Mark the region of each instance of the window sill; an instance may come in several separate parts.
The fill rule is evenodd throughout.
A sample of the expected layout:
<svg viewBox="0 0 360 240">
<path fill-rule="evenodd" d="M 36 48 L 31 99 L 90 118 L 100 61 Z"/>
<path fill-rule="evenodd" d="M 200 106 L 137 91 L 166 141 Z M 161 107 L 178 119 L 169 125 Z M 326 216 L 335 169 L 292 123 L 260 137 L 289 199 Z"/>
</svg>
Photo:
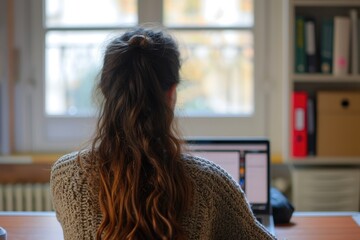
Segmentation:
<svg viewBox="0 0 360 240">
<path fill-rule="evenodd" d="M 9 155 L 0 155 L 0 164 L 52 164 L 60 157 L 66 153 L 15 153 L 17 154 Z"/>
</svg>

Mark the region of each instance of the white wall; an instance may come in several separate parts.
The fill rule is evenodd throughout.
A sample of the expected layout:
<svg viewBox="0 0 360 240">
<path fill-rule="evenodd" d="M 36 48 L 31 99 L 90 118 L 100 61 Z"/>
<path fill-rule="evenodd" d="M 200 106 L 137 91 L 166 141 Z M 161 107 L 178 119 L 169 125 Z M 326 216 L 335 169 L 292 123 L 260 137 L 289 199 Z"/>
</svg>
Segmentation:
<svg viewBox="0 0 360 240">
<path fill-rule="evenodd" d="M 8 115 L 9 117 L 9 109 L 8 107 L 9 103 L 8 99 L 10 99 L 6 90 L 8 86 L 8 65 L 6 59 L 8 55 L 7 42 L 7 11 L 6 13 L 7 7 L 7 1 L 0 1 L 0 153 L 5 153 L 3 154 L 9 153 L 10 149 L 9 142 L 8 143 L 9 135 L 9 131 L 8 126 L 9 120 Z"/>
<path fill-rule="evenodd" d="M 18 59 L 16 68 L 17 70 L 15 90 L 15 132 L 15 143 L 16 149 L 20 149 L 23 151 L 31 151 L 32 147 L 32 134 L 33 129 L 31 124 L 32 118 L 28 117 L 32 114 L 32 103 L 33 105 L 32 97 L 35 83 L 33 74 L 34 62 L 31 58 L 31 53 L 33 49 L 31 47 L 31 35 L 33 31 L 31 31 L 31 2 L 34 1 L 20 0 L 14 0 L 15 15 L 16 15 L 14 24 L 16 29 L 14 39 L 14 46 L 18 54 Z"/>
<path fill-rule="evenodd" d="M 271 2 L 269 12 L 270 27 L 268 30 L 268 45 L 267 49 L 268 53 L 267 55 L 268 69 L 268 75 L 270 84 L 269 101 L 268 100 L 269 107 L 268 111 L 269 119 L 267 127 L 268 135 L 271 139 L 272 153 L 277 155 L 280 154 L 282 155 L 284 151 L 283 146 L 285 141 L 284 137 L 286 129 L 284 119 L 285 112 L 284 102 L 286 99 L 284 95 L 284 84 L 286 80 L 284 78 L 284 66 L 283 57 L 286 50 L 287 43 L 283 43 L 284 25 L 284 18 L 283 14 L 284 10 L 284 4 L 285 0 L 270 0 Z"/>
</svg>

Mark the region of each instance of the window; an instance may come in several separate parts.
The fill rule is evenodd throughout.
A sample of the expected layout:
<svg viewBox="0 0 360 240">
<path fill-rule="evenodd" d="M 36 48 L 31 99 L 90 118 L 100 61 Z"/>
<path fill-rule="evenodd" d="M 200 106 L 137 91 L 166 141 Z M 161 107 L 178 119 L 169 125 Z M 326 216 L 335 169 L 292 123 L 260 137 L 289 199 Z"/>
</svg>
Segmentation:
<svg viewBox="0 0 360 240">
<path fill-rule="evenodd" d="M 188 0 L 184 1 L 166 0 L 163 3 L 163 24 L 170 29 L 179 41 L 184 60 L 178 105 L 182 112 L 189 116 L 240 115 L 252 115 L 254 106 L 253 101 L 253 4 L 252 0 L 232 0 L 227 4 L 206 0 Z M 89 100 L 91 95 L 93 81 L 100 70 L 101 61 L 101 45 L 111 35 L 111 31 L 133 26 L 138 23 L 137 14 L 137 5 L 135 0 L 125 1 L 108 0 L 104 1 L 94 1 L 46 0 L 45 8 L 45 111 L 48 116 L 58 115 L 81 116 L 92 115 L 94 107 Z M 87 8 L 83 10 L 85 4 Z"/>
<path fill-rule="evenodd" d="M 262 45 L 261 29 L 265 21 L 261 17 L 265 1 L 243 0 L 230 0 L 226 5 L 218 1 L 206 0 L 186 0 L 182 1 L 172 0 L 76 0 L 44 0 L 43 2 L 37 1 L 32 5 L 34 18 L 32 25 L 35 31 L 33 35 L 33 58 L 36 71 L 35 78 L 37 82 L 36 95 L 33 106 L 33 150 L 58 150 L 72 148 L 81 141 L 87 139 L 93 133 L 97 106 L 91 101 L 94 82 L 100 70 L 103 49 L 106 43 L 113 35 L 138 24 L 149 22 L 161 22 L 178 40 L 183 60 L 181 75 L 182 81 L 178 89 L 177 113 L 180 118 L 180 125 L 185 135 L 264 135 L 263 100 L 263 95 L 259 82 L 262 65 L 261 56 L 264 52 Z M 259 23 L 255 29 L 255 22 Z"/>
<path fill-rule="evenodd" d="M 184 59 L 182 75 L 184 81 L 180 87 L 178 105 L 186 115 L 194 116 L 249 115 L 253 114 L 253 32 L 253 0 L 233 0 L 224 5 L 221 1 L 201 0 L 187 0 L 183 1 L 171 0 L 164 0 L 163 24 L 172 30 L 179 41 Z"/>
<path fill-rule="evenodd" d="M 44 12 L 45 48 L 45 111 L 47 116 L 93 116 L 95 107 L 91 102 L 91 95 L 96 77 L 100 70 L 102 56 L 103 44 L 110 38 L 113 31 L 124 29 L 134 26 L 138 23 L 137 18 L 137 5 L 136 0 L 94 0 L 90 1 L 84 0 L 46 0 Z"/>
</svg>

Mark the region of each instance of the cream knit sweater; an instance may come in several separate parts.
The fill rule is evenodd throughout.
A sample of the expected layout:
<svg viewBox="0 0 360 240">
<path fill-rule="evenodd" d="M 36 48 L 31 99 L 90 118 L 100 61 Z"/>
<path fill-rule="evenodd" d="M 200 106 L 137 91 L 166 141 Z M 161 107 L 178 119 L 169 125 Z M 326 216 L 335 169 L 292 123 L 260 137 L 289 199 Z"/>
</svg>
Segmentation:
<svg viewBox="0 0 360 240">
<path fill-rule="evenodd" d="M 185 170 L 192 182 L 194 187 L 194 198 L 191 209 L 185 213 L 181 223 L 188 235 L 188 240 L 194 240 L 201 239 L 205 240 L 218 239 L 230 240 L 235 239 L 276 239 L 270 235 L 262 225 L 256 221 L 243 192 L 235 181 L 225 172 L 216 165 L 207 160 L 193 157 L 187 155 L 183 155 Z M 56 213 L 57 218 L 63 228 L 64 238 L 67 240 L 78 239 L 95 239 L 97 229 L 101 220 L 101 214 L 96 191 L 90 187 L 90 183 L 89 179 L 85 173 L 89 171 L 94 171 L 87 154 L 81 152 L 81 167 L 77 158 L 77 153 L 73 153 L 63 156 L 54 164 L 51 174 L 51 188 L 53 203 Z"/>
</svg>

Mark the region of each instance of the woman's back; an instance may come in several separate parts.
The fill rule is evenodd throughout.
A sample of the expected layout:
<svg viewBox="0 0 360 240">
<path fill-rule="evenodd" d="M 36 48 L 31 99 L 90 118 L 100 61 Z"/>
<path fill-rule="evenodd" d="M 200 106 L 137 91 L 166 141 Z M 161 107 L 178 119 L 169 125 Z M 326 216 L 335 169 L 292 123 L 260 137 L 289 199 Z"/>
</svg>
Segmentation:
<svg viewBox="0 0 360 240">
<path fill-rule="evenodd" d="M 186 173 L 193 185 L 193 199 L 189 209 L 184 213 L 181 219 L 181 224 L 186 233 L 187 239 L 191 240 L 202 239 L 272 239 L 273 237 L 255 220 L 244 195 L 237 184 L 222 169 L 205 159 L 195 158 L 191 156 L 183 155 L 182 160 L 184 163 Z M 54 205 L 56 206 L 57 216 L 63 228 L 66 239 L 95 239 L 96 235 L 96 230 L 100 224 L 102 216 L 99 206 L 97 191 L 90 179 L 86 177 L 89 173 L 96 173 L 88 153 L 82 152 L 80 162 L 77 158 L 78 154 L 74 153 L 62 157 L 53 167 L 52 172 L 51 187 L 54 194 Z"/>
</svg>

